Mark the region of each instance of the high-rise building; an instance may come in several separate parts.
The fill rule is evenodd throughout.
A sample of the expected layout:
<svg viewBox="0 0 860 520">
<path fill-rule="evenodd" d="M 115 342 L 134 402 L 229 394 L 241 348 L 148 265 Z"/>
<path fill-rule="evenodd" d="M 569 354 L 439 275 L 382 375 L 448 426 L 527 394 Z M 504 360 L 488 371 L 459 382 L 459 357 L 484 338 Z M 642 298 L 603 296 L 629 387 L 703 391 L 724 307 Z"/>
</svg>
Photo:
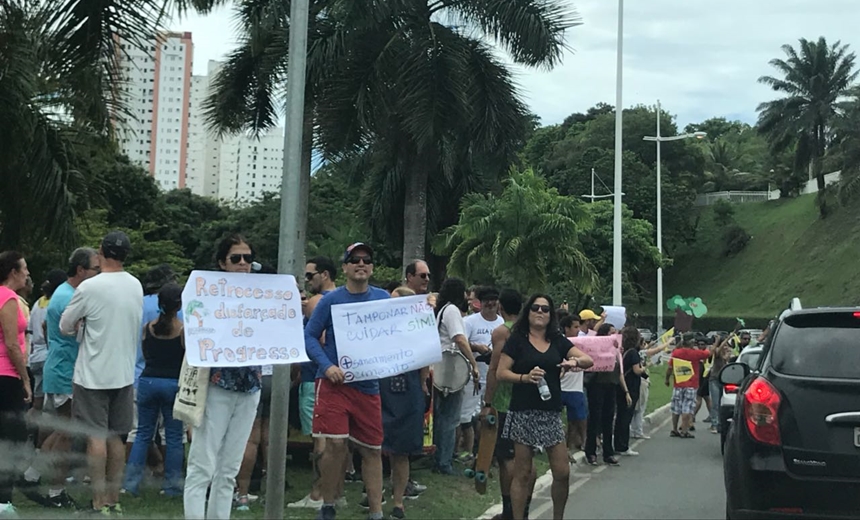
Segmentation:
<svg viewBox="0 0 860 520">
<path fill-rule="evenodd" d="M 188 161 L 188 144 L 193 46 L 191 33 L 164 32 L 157 35 L 149 48 L 143 49 L 121 42 L 120 64 L 124 82 L 120 87 L 129 113 L 116 114 L 120 147 L 130 159 L 147 169 L 161 188 L 167 190 L 185 187 Z"/>
</svg>

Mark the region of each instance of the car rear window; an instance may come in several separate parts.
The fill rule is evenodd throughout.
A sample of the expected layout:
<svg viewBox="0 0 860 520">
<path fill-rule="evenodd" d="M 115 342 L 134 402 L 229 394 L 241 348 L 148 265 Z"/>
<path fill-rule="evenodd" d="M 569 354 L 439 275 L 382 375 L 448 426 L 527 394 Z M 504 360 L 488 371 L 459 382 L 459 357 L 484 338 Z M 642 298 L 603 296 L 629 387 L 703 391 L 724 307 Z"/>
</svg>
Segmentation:
<svg viewBox="0 0 860 520">
<path fill-rule="evenodd" d="M 810 314 L 791 316 L 785 319 L 774 338 L 772 361 L 774 369 L 783 374 L 827 378 L 860 379 L 860 318 L 849 312 L 840 313 Z"/>
<path fill-rule="evenodd" d="M 744 363 L 751 368 L 755 370 L 758 366 L 758 362 L 762 352 L 755 352 L 757 353 L 752 353 L 745 355 L 741 355 L 740 361 Z"/>
</svg>

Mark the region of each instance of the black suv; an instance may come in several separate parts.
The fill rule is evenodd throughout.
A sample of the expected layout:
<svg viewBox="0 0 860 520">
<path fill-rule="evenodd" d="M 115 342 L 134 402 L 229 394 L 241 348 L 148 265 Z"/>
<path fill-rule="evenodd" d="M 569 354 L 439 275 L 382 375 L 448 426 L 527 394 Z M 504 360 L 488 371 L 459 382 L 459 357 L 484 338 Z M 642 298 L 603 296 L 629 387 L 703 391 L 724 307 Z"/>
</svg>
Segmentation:
<svg viewBox="0 0 860 520">
<path fill-rule="evenodd" d="M 860 309 L 823 308 L 788 312 L 776 325 L 771 338 L 766 343 L 757 372 L 743 364 L 733 363 L 726 366 L 720 374 L 720 383 L 738 385 L 738 402 L 725 444 L 724 471 L 727 502 L 726 518 L 860 518 Z"/>
</svg>

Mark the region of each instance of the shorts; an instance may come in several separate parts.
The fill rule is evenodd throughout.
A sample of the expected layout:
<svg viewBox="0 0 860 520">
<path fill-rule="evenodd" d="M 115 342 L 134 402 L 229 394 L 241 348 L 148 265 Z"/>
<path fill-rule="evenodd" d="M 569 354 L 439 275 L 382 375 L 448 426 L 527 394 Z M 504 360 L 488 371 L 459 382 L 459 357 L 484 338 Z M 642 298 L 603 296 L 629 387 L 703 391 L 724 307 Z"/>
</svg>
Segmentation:
<svg viewBox="0 0 860 520">
<path fill-rule="evenodd" d="M 57 412 L 67 404 L 71 405 L 72 398 L 72 394 L 49 394 L 51 393 L 45 395 L 43 410 L 47 412 Z"/>
<path fill-rule="evenodd" d="M 703 398 L 705 397 L 709 397 L 709 377 L 700 377 L 699 386 L 697 390 L 697 397 Z"/>
<path fill-rule="evenodd" d="M 513 460 L 515 456 L 514 442 L 507 438 L 502 438 L 502 433 L 507 417 L 507 413 L 503 412 L 498 412 L 497 431 L 497 440 L 495 450 L 495 456 L 497 460 L 502 461 Z"/>
<path fill-rule="evenodd" d="M 509 411 L 502 432 L 502 436 L 516 443 L 534 448 L 549 448 L 565 442 L 565 433 L 559 411 L 537 410 L 523 410 L 521 411 Z"/>
<path fill-rule="evenodd" d="M 30 368 L 31 376 L 31 385 L 33 397 L 38 398 L 44 397 L 43 382 L 43 376 L 44 362 L 39 362 L 37 363 L 32 363 Z"/>
<path fill-rule="evenodd" d="M 88 427 L 97 430 L 97 434 L 106 435 L 125 435 L 133 429 L 134 403 L 134 389 L 132 384 L 122 388 L 102 390 L 96 389 L 88 389 L 75 384 L 73 393 L 74 397 L 72 410 L 73 418 Z"/>
<path fill-rule="evenodd" d="M 424 410 L 425 398 L 421 382 L 420 371 L 414 371 L 379 380 L 384 438 L 383 443 L 383 451 L 388 454 L 401 455 L 419 455 L 423 453 L 424 435 Z"/>
<path fill-rule="evenodd" d="M 671 402 L 671 413 L 676 415 L 685 414 L 692 414 L 695 412 L 697 388 L 680 388 L 676 387 L 673 391 Z"/>
<path fill-rule="evenodd" d="M 318 378 L 316 382 L 315 404 L 313 424 L 313 436 L 323 438 L 350 439 L 355 443 L 370 449 L 381 449 L 384 438 L 381 413 L 381 399 L 379 395 L 366 394 L 345 384 L 335 385 L 325 378 Z"/>
<path fill-rule="evenodd" d="M 315 399 L 315 382 L 301 382 L 299 388 L 299 415 L 301 423 L 302 433 L 305 435 L 311 435 L 313 431 L 314 401 Z"/>
<path fill-rule="evenodd" d="M 483 388 L 476 396 L 474 393 L 474 387 L 472 384 L 468 384 L 464 390 L 460 412 L 460 425 L 466 426 L 471 425 L 476 416 L 479 414 L 483 397 Z"/>
<path fill-rule="evenodd" d="M 263 376 L 261 382 L 261 394 L 257 409 L 256 419 L 266 419 L 270 418 L 272 389 L 272 376 Z"/>
<path fill-rule="evenodd" d="M 584 392 L 569 391 L 561 391 L 561 400 L 567 411 L 567 418 L 568 422 L 575 421 L 582 421 L 587 419 L 588 415 L 588 404 Z"/>
</svg>

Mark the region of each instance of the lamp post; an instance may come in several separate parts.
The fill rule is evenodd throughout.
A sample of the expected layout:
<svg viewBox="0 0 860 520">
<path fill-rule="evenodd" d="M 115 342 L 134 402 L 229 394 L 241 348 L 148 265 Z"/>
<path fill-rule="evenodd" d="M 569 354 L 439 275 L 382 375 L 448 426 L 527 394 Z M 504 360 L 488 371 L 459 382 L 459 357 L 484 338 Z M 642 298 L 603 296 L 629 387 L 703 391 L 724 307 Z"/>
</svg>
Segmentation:
<svg viewBox="0 0 860 520">
<path fill-rule="evenodd" d="M 682 140 L 691 138 L 702 139 L 706 137 L 706 132 L 697 132 L 665 137 L 661 135 L 660 129 L 661 109 L 660 101 L 658 99 L 657 104 L 657 117 L 656 136 L 646 136 L 642 139 L 646 141 L 656 142 L 657 152 L 657 172 L 656 187 L 657 199 L 656 203 L 657 209 L 657 222 L 656 226 L 657 242 L 657 247 L 662 257 L 663 250 L 662 243 L 662 227 L 661 178 L 661 143 L 666 142 Z M 657 274 L 657 331 L 659 331 L 663 325 L 663 274 L 662 267 L 658 267 Z"/>
<path fill-rule="evenodd" d="M 622 234 L 622 159 L 623 109 L 622 98 L 623 76 L 623 0 L 618 0 L 617 57 L 617 68 L 615 138 L 614 191 L 613 260 L 613 282 L 612 295 L 613 305 L 618 306 L 622 305 L 622 250 L 621 246 Z"/>
</svg>

